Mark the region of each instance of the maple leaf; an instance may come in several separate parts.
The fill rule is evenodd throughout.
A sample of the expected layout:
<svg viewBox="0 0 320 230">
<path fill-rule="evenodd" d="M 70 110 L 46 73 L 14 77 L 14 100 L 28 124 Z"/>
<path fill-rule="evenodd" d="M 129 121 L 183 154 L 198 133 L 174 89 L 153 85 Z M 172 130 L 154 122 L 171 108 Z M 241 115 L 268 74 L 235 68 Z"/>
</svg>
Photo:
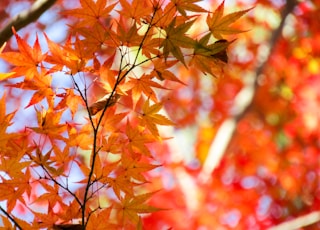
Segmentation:
<svg viewBox="0 0 320 230">
<path fill-rule="evenodd" d="M 70 36 L 67 40 L 65 46 L 58 45 L 49 39 L 45 33 L 45 36 L 51 55 L 47 55 L 45 61 L 50 63 L 54 65 L 50 70 L 55 71 L 61 70 L 65 66 L 71 70 L 71 74 L 75 74 L 81 71 L 85 71 L 86 70 L 85 66 L 87 62 L 87 60 L 91 58 L 93 54 L 92 55 L 92 50 L 84 48 L 83 42 L 76 37 L 76 41 L 72 44 Z"/>
<path fill-rule="evenodd" d="M 67 146 L 72 147 L 78 147 L 84 150 L 89 150 L 92 143 L 92 138 L 90 135 L 92 131 L 90 126 L 88 125 L 82 126 L 79 130 L 72 124 L 67 123 L 68 137 L 66 141 Z"/>
<path fill-rule="evenodd" d="M 132 25 L 128 30 L 128 27 L 127 29 L 124 21 L 120 19 L 120 23 L 118 23 L 117 32 L 119 41 L 121 41 L 121 44 L 129 47 L 136 46 L 140 46 L 141 42 L 142 42 L 143 36 L 139 35 L 137 26 L 135 25 L 137 24 Z"/>
<path fill-rule="evenodd" d="M 196 20 L 194 20 L 175 26 L 176 22 L 176 16 L 165 30 L 166 33 L 165 38 L 162 44 L 161 43 L 161 47 L 163 47 L 163 53 L 166 60 L 168 56 L 170 52 L 171 52 L 174 57 L 185 65 L 184 57 L 182 51 L 181 52 L 181 47 L 186 48 L 193 48 L 194 46 L 195 41 L 191 38 L 185 35 L 185 34 L 189 29 L 195 21 Z"/>
<path fill-rule="evenodd" d="M 25 193 L 30 198 L 31 193 L 32 189 L 32 187 L 30 183 L 31 176 L 30 171 L 30 167 L 27 167 L 25 171 L 24 175 L 16 179 L 17 183 L 16 183 L 18 186 L 17 193 L 21 193 L 21 194 Z M 23 197 L 20 197 L 19 199 L 23 204 L 24 202 L 24 201 Z"/>
<path fill-rule="evenodd" d="M 112 207 L 109 207 L 104 209 L 93 213 L 90 217 L 90 218 L 86 226 L 86 230 L 96 230 L 115 229 L 119 229 L 117 225 L 113 223 L 110 223 L 110 216 L 112 209 Z"/>
<path fill-rule="evenodd" d="M 35 223 L 34 225 L 33 223 L 31 224 L 26 221 L 22 219 L 20 219 L 16 217 L 14 217 L 15 222 L 22 228 L 20 229 L 27 229 L 34 230 L 39 229 L 38 224 Z M 14 228 L 9 228 L 11 229 L 15 229 L 17 226 L 12 227 Z"/>
<path fill-rule="evenodd" d="M 63 172 L 63 168 L 61 168 L 55 169 L 57 168 L 52 165 L 55 163 L 52 159 L 51 154 L 52 156 L 52 149 L 51 149 L 45 154 L 41 151 L 39 147 L 37 145 L 36 150 L 36 156 L 33 156 L 29 154 L 30 158 L 34 161 L 33 162 L 42 167 L 53 175 L 56 176 L 58 176 L 62 174 Z"/>
<path fill-rule="evenodd" d="M 155 38 L 150 32 L 150 35 L 147 35 L 144 40 L 142 44 L 140 44 L 141 46 L 141 50 L 143 55 L 144 55 L 151 60 L 153 56 L 160 56 L 159 46 L 162 42 L 163 39 L 161 38 Z"/>
<path fill-rule="evenodd" d="M 95 1 L 91 0 L 80 0 L 81 7 L 75 9 L 64 11 L 65 16 L 66 15 L 71 15 L 73 16 L 81 19 L 81 21 L 77 23 L 77 26 L 80 27 L 86 26 L 88 27 L 92 26 L 97 23 L 101 20 L 101 21 L 109 17 L 110 12 L 112 11 L 114 7 L 117 3 L 112 4 L 106 7 L 107 1 L 105 0 L 99 0 Z"/>
<path fill-rule="evenodd" d="M 46 134 L 50 137 L 63 139 L 60 135 L 62 134 L 61 133 L 65 131 L 67 127 L 63 124 L 59 124 L 63 111 L 54 111 L 51 107 L 47 110 L 43 108 L 42 111 L 40 111 L 36 110 L 37 118 L 39 127 L 29 127 L 36 132 Z"/>
<path fill-rule="evenodd" d="M 126 129 L 127 141 L 126 146 L 130 153 L 134 154 L 135 152 L 139 152 L 149 157 L 152 157 L 150 152 L 148 148 L 145 145 L 145 143 L 155 142 L 155 138 L 151 135 L 144 133 L 140 130 L 137 128 L 133 128 L 130 124 L 128 120 L 127 122 Z"/>
<path fill-rule="evenodd" d="M 2 182 L 0 184 L 0 199 L 1 201 L 6 200 L 10 200 L 10 198 L 15 191 L 15 187 L 14 185 L 10 183 L 10 180 L 7 184 L 6 181 L 8 180 L 2 179 Z"/>
<path fill-rule="evenodd" d="M 7 73 L 0 73 L 0 81 L 8 79 L 11 77 L 13 77 L 15 74 L 15 72 L 11 72 Z"/>
<path fill-rule="evenodd" d="M 139 78 L 134 78 L 130 77 L 130 80 L 126 83 L 127 87 L 132 89 L 132 94 L 134 105 L 135 105 L 142 95 L 142 93 L 144 94 L 153 101 L 156 102 L 157 102 L 157 98 L 155 93 L 153 89 L 151 87 L 166 89 L 166 88 L 162 86 L 158 83 L 152 80 L 153 76 L 144 74 Z"/>
<path fill-rule="evenodd" d="M 91 27 L 75 27 L 74 30 L 84 37 L 83 42 L 86 46 L 88 50 L 89 50 L 93 53 L 100 50 L 106 46 L 107 46 L 108 50 L 102 50 L 105 52 L 110 50 L 110 52 L 114 52 L 114 49 L 110 49 L 113 48 L 118 47 L 120 44 L 117 37 L 116 33 L 110 29 L 106 28 L 100 24 L 95 24 Z"/>
<path fill-rule="evenodd" d="M 45 190 L 46 191 L 35 199 L 34 203 L 41 202 L 48 202 L 48 207 L 53 207 L 57 204 L 62 203 L 62 198 L 59 194 L 59 186 L 55 184 L 54 186 L 49 185 L 47 182 L 48 181 L 40 181 L 40 183 Z"/>
<path fill-rule="evenodd" d="M 29 80 L 33 78 L 38 71 L 38 67 L 43 60 L 44 60 L 46 55 L 43 55 L 40 46 L 37 35 L 32 49 L 13 29 L 13 31 L 17 41 L 19 52 L 12 52 L 0 53 L 0 57 L 7 61 L 15 66 L 13 69 L 11 74 L 6 74 L 6 76 L 2 76 L 1 80 L 9 78 L 21 76 L 25 76 L 25 79 Z"/>
<path fill-rule="evenodd" d="M 39 225 L 38 228 L 38 229 L 47 228 L 55 225 L 56 222 L 59 221 L 59 217 L 53 211 L 53 207 L 52 207 L 48 205 L 48 209 L 47 213 L 36 212 L 35 210 L 30 209 L 30 210 L 35 216 L 35 218 L 33 224 L 35 226 Z M 57 193 L 57 191 L 55 191 L 53 192 Z"/>
<path fill-rule="evenodd" d="M 105 113 L 103 118 L 101 122 L 102 127 L 103 125 L 103 130 L 110 132 L 115 132 L 119 130 L 119 125 L 121 121 L 122 120 L 127 116 L 128 112 L 120 113 L 115 113 L 116 111 L 116 107 L 111 107 L 113 108 L 109 108 Z"/>
<path fill-rule="evenodd" d="M 153 16 L 146 19 L 146 23 L 148 23 L 157 27 L 159 27 L 155 30 L 167 28 L 174 18 L 175 20 L 176 18 L 176 25 L 180 25 L 186 22 L 186 20 L 192 18 L 189 16 L 181 16 L 177 15 L 177 13 L 176 8 L 172 2 L 170 2 L 163 8 L 164 3 L 161 1 L 156 1 L 152 4 L 154 4 L 154 14 Z"/>
<path fill-rule="evenodd" d="M 154 165 L 147 163 L 143 162 L 139 162 L 139 160 L 138 159 L 134 159 L 127 154 L 128 155 L 124 155 L 121 159 L 121 165 L 119 169 L 121 174 L 122 172 L 126 177 L 134 179 L 142 183 L 144 183 L 148 182 L 145 177 L 142 173 L 149 171 L 160 166 L 161 165 Z"/>
<path fill-rule="evenodd" d="M 4 80 L 15 74 L 15 72 L 11 72 L 7 73 L 0 73 L 0 81 Z M 0 48 L 0 54 L 1 54 L 4 48 L 6 44 L 5 42 Z M 0 56 L 1 58 L 1 55 Z"/>
<path fill-rule="evenodd" d="M 182 84 L 185 85 L 185 83 L 184 83 L 177 78 L 171 71 L 167 70 L 169 68 L 175 65 L 178 61 L 176 60 L 163 62 L 161 59 L 157 59 L 153 61 L 154 68 L 150 75 L 155 76 L 156 76 L 157 79 L 162 80 L 160 81 L 167 80 L 177 82 Z"/>
<path fill-rule="evenodd" d="M 51 84 L 52 76 L 47 74 L 47 71 L 43 68 L 41 68 L 41 72 L 35 72 L 32 80 L 25 79 L 23 82 L 21 82 L 14 84 L 10 84 L 7 86 L 23 89 L 31 90 L 35 90 L 36 91 L 32 96 L 28 104 L 25 108 L 27 108 L 42 101 L 45 97 L 46 98 L 48 103 L 51 103 L 55 94 L 51 88 Z"/>
<path fill-rule="evenodd" d="M 4 230 L 8 229 L 7 230 L 13 229 L 16 227 L 13 225 L 14 224 L 10 222 L 9 218 L 2 216 L 1 215 L 3 230 Z"/>
<path fill-rule="evenodd" d="M 23 153 L 21 153 L 16 157 L 9 158 L 5 157 L 2 157 L 0 167 L 0 171 L 1 171 L 12 178 L 16 178 L 23 177 L 23 169 L 30 165 L 30 162 L 26 161 L 22 161 L 21 159 L 23 155 Z"/>
<path fill-rule="evenodd" d="M 199 6 L 193 3 L 199 2 L 201 0 L 171 0 L 171 1 L 174 5 L 178 11 L 179 12 L 184 16 L 187 16 L 186 11 L 199 12 L 206 12 L 208 11 Z"/>
<path fill-rule="evenodd" d="M 157 191 L 155 192 L 147 193 L 135 196 L 130 196 L 126 195 L 125 197 L 120 199 L 121 203 L 120 205 L 119 203 L 119 214 L 123 216 L 121 217 L 125 220 L 128 220 L 134 224 L 138 224 L 139 220 L 140 219 L 138 214 L 149 213 L 161 210 L 162 209 L 158 208 L 145 204 L 145 202 L 153 196 Z"/>
<path fill-rule="evenodd" d="M 158 129 L 156 125 L 173 125 L 175 124 L 163 115 L 159 114 L 156 114 L 161 110 L 162 106 L 162 103 L 157 103 L 150 106 L 149 101 L 150 100 L 146 100 L 142 108 L 142 112 L 140 116 L 139 115 L 140 121 L 142 126 L 146 126 L 149 131 L 156 137 L 160 136 L 159 135 Z"/>
<path fill-rule="evenodd" d="M 112 188 L 114 192 L 118 199 L 121 199 L 121 194 L 124 193 L 130 196 L 133 196 L 133 183 L 131 183 L 129 178 L 124 176 L 118 176 L 116 177 L 107 177 L 106 179 L 102 180 L 104 183 L 108 184 L 108 186 Z"/>
<path fill-rule="evenodd" d="M 54 163 L 55 167 L 58 167 L 58 170 L 56 171 L 59 171 L 63 172 L 65 165 L 66 167 L 65 162 L 70 162 L 74 157 L 70 155 L 69 150 L 69 146 L 66 145 L 63 150 L 60 150 L 57 146 L 53 146 L 54 155 L 50 157 L 51 161 Z M 59 169 L 60 168 L 62 169 Z"/>
<path fill-rule="evenodd" d="M 106 92 L 107 94 L 112 92 L 117 84 L 117 86 L 115 90 L 115 92 L 120 95 L 126 95 L 125 90 L 126 92 L 128 87 L 127 87 L 122 82 L 118 82 L 118 79 L 122 77 L 126 72 L 126 71 L 121 72 L 119 76 L 119 71 L 114 70 L 113 71 L 112 66 L 115 60 L 115 53 L 113 53 L 99 68 L 99 83 Z"/>
<path fill-rule="evenodd" d="M 30 198 L 31 191 L 32 187 L 30 184 L 30 179 L 31 177 L 29 167 L 26 167 L 26 174 L 24 175 L 22 174 L 17 177 L 12 177 L 10 174 L 11 179 L 7 180 L 3 178 L 2 179 L 1 183 L 0 190 L 7 190 L 2 193 L 0 193 L 0 200 L 4 196 L 6 196 L 6 192 L 11 192 L 11 196 L 7 198 L 7 211 L 10 213 L 16 206 L 18 200 L 21 204 L 26 205 L 25 198 L 25 194 Z M 12 170 L 17 170 L 20 168 L 17 168 L 13 167 Z M 2 160 L 7 160 L 4 158 L 2 158 Z M 14 192 L 12 192 L 13 188 Z"/>
<path fill-rule="evenodd" d="M 151 3 L 151 1 L 147 1 L 135 0 L 131 1 L 130 4 L 125 0 L 120 0 L 121 5 L 123 9 L 118 13 L 122 15 L 123 16 L 132 19 L 133 19 L 139 24 L 141 24 L 141 19 L 143 19 L 151 14 L 153 10 L 153 6 L 149 3 Z"/>
<path fill-rule="evenodd" d="M 96 114 L 100 111 L 104 109 L 114 105 L 118 100 L 120 97 L 119 93 L 114 95 L 113 96 L 112 94 L 111 99 L 109 95 L 106 95 L 102 98 L 98 100 L 89 106 L 88 111 L 91 116 L 95 115 Z"/>
<path fill-rule="evenodd" d="M 210 31 L 212 32 L 212 35 L 218 39 L 223 39 L 222 35 L 227 35 L 240 33 L 245 31 L 243 31 L 229 27 L 229 25 L 233 23 L 242 16 L 246 13 L 252 9 L 252 8 L 245 10 L 239 11 L 223 16 L 224 10 L 224 0 L 223 0 L 221 4 L 218 7 L 212 14 L 212 15 L 208 14 L 206 21 Z"/>
<path fill-rule="evenodd" d="M 110 153 L 117 154 L 122 152 L 121 141 L 120 136 L 119 138 L 119 133 L 113 132 L 107 138 L 103 138 L 101 142 L 101 151 L 106 151 L 104 152 Z"/>
<path fill-rule="evenodd" d="M 64 89 L 66 93 L 56 94 L 56 96 L 62 98 L 62 100 L 56 105 L 54 109 L 57 110 L 59 110 L 69 108 L 72 116 L 73 118 L 78 109 L 79 104 L 83 104 L 83 100 L 82 99 L 79 95 L 75 94 L 73 89 Z"/>
<path fill-rule="evenodd" d="M 209 33 L 196 42 L 193 55 L 191 61 L 190 60 L 190 65 L 194 65 L 200 70 L 205 73 L 208 73 L 214 76 L 215 76 L 215 70 L 218 68 L 223 66 L 222 64 L 228 62 L 228 58 L 226 50 L 230 43 L 234 42 L 233 41 L 229 42 L 226 40 L 219 40 L 212 44 L 207 44 L 210 38 L 211 34 Z"/>
<path fill-rule="evenodd" d="M 152 19 L 147 19 L 148 24 L 149 23 L 153 23 L 156 26 L 160 28 L 166 28 L 172 21 L 172 20 L 176 15 L 176 11 L 172 9 L 174 9 L 174 7 L 167 5 L 164 10 L 160 5 L 160 2 L 159 2 L 154 5 L 155 11 L 155 13 L 152 21 L 149 21 Z"/>
<path fill-rule="evenodd" d="M 15 114 L 15 112 L 9 113 L 11 114 L 6 114 L 6 94 L 4 94 L 0 100 L 0 140 L 3 140 L 6 139 L 4 135 L 10 135 L 6 137 L 9 138 L 9 136 L 12 136 L 12 134 L 7 134 L 6 131 L 7 127 L 11 125 L 11 121 L 13 118 Z M 0 148 L 1 146 L 1 141 L 0 142 Z"/>
</svg>

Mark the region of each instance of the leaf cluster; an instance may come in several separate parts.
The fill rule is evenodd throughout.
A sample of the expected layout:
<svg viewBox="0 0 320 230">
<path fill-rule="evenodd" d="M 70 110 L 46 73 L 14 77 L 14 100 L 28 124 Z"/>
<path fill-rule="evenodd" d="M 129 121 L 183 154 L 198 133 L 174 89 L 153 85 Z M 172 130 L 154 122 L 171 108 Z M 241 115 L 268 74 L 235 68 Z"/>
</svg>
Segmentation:
<svg viewBox="0 0 320 230">
<path fill-rule="evenodd" d="M 49 51 L 43 54 L 37 37 L 32 47 L 13 30 L 18 46 L 18 51 L 2 53 L 0 57 L 13 66 L 11 73 L 0 75 L 2 81 L 9 81 L 15 77 L 19 81 L 6 86 L 26 91 L 34 91 L 25 109 L 34 108 L 34 118 L 38 124 L 30 126 L 26 122 L 26 129 L 19 133 L 8 133 L 6 129 L 10 126 L 15 113 L 6 113 L 6 100 L 5 95 L 0 102 L 1 133 L 0 146 L 1 168 L 0 201 L 7 201 L 6 208 L 2 210 L 11 221 L 4 221 L 6 227 L 16 226 L 21 229 L 43 228 L 64 229 L 73 224 L 75 228 L 90 229 L 130 228 L 142 225 L 141 214 L 161 210 L 147 204 L 147 201 L 155 192 L 145 191 L 148 181 L 148 172 L 161 165 L 152 163 L 157 154 L 152 144 L 166 139 L 159 130 L 158 126 L 171 126 L 176 125 L 162 113 L 163 102 L 158 98 L 158 92 L 170 90 L 165 86 L 169 83 L 183 83 L 174 73 L 174 68 L 182 66 L 215 75 L 214 70 L 228 62 L 226 50 L 230 43 L 221 36 L 241 32 L 230 29 L 229 25 L 243 15 L 246 11 L 237 12 L 223 17 L 223 3 L 212 13 L 197 5 L 198 0 L 174 0 L 167 2 L 159 0 L 121 0 L 115 3 L 109 3 L 105 0 L 80 0 L 80 7 L 62 12 L 65 17 L 70 17 L 74 22 L 70 27 L 70 35 L 63 45 L 56 43 L 45 36 Z M 15 217 L 13 210 L 19 202 L 35 219 L 28 223 Z M 199 15 L 207 15 L 205 35 L 193 34 L 193 28 L 201 24 Z M 58 72 L 62 83 L 66 79 L 72 82 L 72 87 L 65 85 L 57 89 L 51 81 Z M 45 208 L 45 214 L 29 207 L 31 203 Z M 78 123 L 79 117 L 85 117 L 84 122 Z"/>
</svg>

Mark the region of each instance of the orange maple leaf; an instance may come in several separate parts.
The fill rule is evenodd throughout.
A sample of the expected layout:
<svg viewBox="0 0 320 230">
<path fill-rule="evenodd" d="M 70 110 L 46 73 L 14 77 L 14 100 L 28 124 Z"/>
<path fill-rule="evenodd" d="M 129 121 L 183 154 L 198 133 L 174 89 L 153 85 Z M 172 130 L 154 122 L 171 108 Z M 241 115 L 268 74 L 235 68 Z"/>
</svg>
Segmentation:
<svg viewBox="0 0 320 230">
<path fill-rule="evenodd" d="M 17 226 L 14 226 L 14 224 L 10 222 L 9 218 L 2 216 L 1 215 L 3 229 L 13 229 Z"/>
<path fill-rule="evenodd" d="M 135 184 L 129 181 L 131 180 L 127 177 L 123 176 L 119 175 L 121 176 L 113 177 L 108 177 L 105 179 L 101 181 L 105 182 L 110 187 L 112 188 L 114 192 L 118 199 L 121 199 L 121 194 L 124 193 L 128 195 L 129 196 L 133 196 L 133 184 Z"/>
<path fill-rule="evenodd" d="M 107 138 L 103 138 L 101 141 L 101 151 L 104 151 L 108 153 L 118 154 L 122 152 L 121 141 L 122 141 L 120 137 L 119 133 L 113 132 Z"/>
<path fill-rule="evenodd" d="M 46 55 L 42 53 L 38 39 L 36 35 L 36 39 L 32 48 L 16 33 L 13 28 L 13 32 L 16 38 L 18 46 L 19 52 L 11 52 L 1 53 L 0 56 L 2 58 L 15 66 L 12 71 L 15 74 L 7 74 L 1 77 L 1 80 L 14 77 L 25 76 L 26 79 L 29 80 L 33 78 L 35 74 L 37 74 L 40 63 L 45 59 Z"/>
<path fill-rule="evenodd" d="M 47 74 L 47 71 L 43 68 L 41 68 L 41 72 L 35 72 L 32 80 L 25 79 L 23 82 L 15 83 L 17 84 L 11 84 L 7 86 L 28 90 L 34 90 L 36 91 L 33 95 L 28 104 L 25 108 L 27 108 L 42 101 L 45 97 L 46 98 L 48 103 L 51 103 L 55 94 L 52 89 L 51 86 L 52 76 Z"/>
<path fill-rule="evenodd" d="M 160 1 L 156 2 L 155 1 L 154 10 L 155 8 L 154 17 L 146 20 L 148 21 L 146 22 L 153 24 L 159 28 L 166 28 L 172 21 L 172 19 L 176 17 L 176 13 L 175 9 L 173 5 L 169 3 L 163 10 L 162 7 L 162 2 Z M 183 20 L 185 21 L 185 17 Z M 152 20 L 152 21 L 149 20 L 153 19 Z"/>
<path fill-rule="evenodd" d="M 99 85 L 106 91 L 106 94 L 111 93 L 114 89 L 116 84 L 117 86 L 115 92 L 119 95 L 125 95 L 128 87 L 124 84 L 123 85 L 124 81 L 120 82 L 118 81 L 128 72 L 124 71 L 120 73 L 118 72 L 120 71 L 113 70 L 112 67 L 115 61 L 115 53 L 113 53 L 102 65 L 98 67 L 99 71 L 99 76 L 100 74 L 98 81 Z"/>
<path fill-rule="evenodd" d="M 148 213 L 149 213 L 161 210 L 162 209 L 158 208 L 146 204 L 146 201 L 152 197 L 157 191 L 155 192 L 147 193 L 135 196 L 130 196 L 126 195 L 125 197 L 120 199 L 119 209 L 119 213 L 122 217 L 122 218 L 125 223 L 128 219 L 130 223 L 138 224 L 139 222 L 139 214 Z"/>
<path fill-rule="evenodd" d="M 139 35 L 138 30 L 140 29 L 138 28 L 137 28 L 136 24 L 134 24 L 128 28 L 126 28 L 127 26 L 125 21 L 124 21 L 121 16 L 117 29 L 118 38 L 121 42 L 121 44 L 129 47 L 136 46 L 140 46 L 141 43 L 143 39 L 143 36 Z"/>
<path fill-rule="evenodd" d="M 112 223 L 109 223 L 111 222 L 107 220 L 111 220 L 110 216 L 112 209 L 112 207 L 108 207 L 110 208 L 105 208 L 102 210 L 92 213 L 92 215 L 90 217 L 86 226 L 86 230 L 97 230 L 116 229 L 121 229 L 116 224 Z"/>
<path fill-rule="evenodd" d="M 139 115 L 140 121 L 142 126 L 146 126 L 149 131 L 156 137 L 159 137 L 159 134 L 158 129 L 156 125 L 173 125 L 175 124 L 163 115 L 159 114 L 157 114 L 161 109 L 162 108 L 162 104 L 161 103 L 157 103 L 150 106 L 149 101 L 150 100 L 146 100 L 142 108 L 142 112 L 140 116 Z"/>
<path fill-rule="evenodd" d="M 40 228 L 37 223 L 35 223 L 31 224 L 24 220 L 20 219 L 16 217 L 14 217 L 14 221 L 19 225 L 21 229 L 38 229 Z M 5 228 L 3 229 L 14 229 L 18 226 L 14 224 L 15 225 L 11 227 L 11 223 L 10 225 L 7 225 L 5 224 L 9 222 L 5 222 L 4 221 L 4 226 Z M 8 218 L 4 218 L 8 220 L 6 221 L 10 221 L 9 220 Z"/>
<path fill-rule="evenodd" d="M 145 145 L 147 143 L 153 142 L 156 140 L 155 139 L 152 135 L 145 133 L 144 134 L 142 130 L 139 130 L 139 127 L 135 127 L 135 128 L 130 125 L 129 121 L 127 121 L 126 129 L 127 141 L 127 142 L 125 146 L 129 151 L 129 152 L 133 154 L 137 152 L 138 152 L 145 155 L 149 157 L 153 157 L 152 156 L 149 150 Z"/>
<path fill-rule="evenodd" d="M 75 124 L 73 124 L 67 123 L 68 137 L 66 140 L 66 143 L 68 147 L 78 147 L 84 150 L 89 150 L 92 143 L 92 136 L 90 136 L 90 135 L 92 131 L 92 127 L 88 125 L 86 125 L 82 126 L 79 130 L 75 127 L 74 128 Z"/>
<path fill-rule="evenodd" d="M 103 120 L 102 118 L 101 125 L 102 125 L 104 130 L 110 132 L 115 132 L 119 130 L 119 125 L 121 121 L 125 118 L 128 113 L 129 112 L 119 113 L 115 113 L 116 111 L 116 107 L 111 107 L 113 108 L 108 108 L 104 115 Z"/>
<path fill-rule="evenodd" d="M 7 140 L 14 136 L 16 136 L 16 134 L 10 133 L 6 133 L 6 129 L 11 125 L 11 121 L 13 118 L 15 114 L 15 112 L 14 112 L 7 114 L 6 113 L 6 94 L 4 94 L 0 100 L 0 139 L 0 147 L 4 146 L 5 149 L 5 140 Z"/>
<path fill-rule="evenodd" d="M 47 135 L 50 137 L 62 139 L 61 133 L 65 131 L 67 129 L 66 125 L 62 124 L 60 124 L 60 119 L 62 115 L 63 111 L 55 111 L 51 108 L 47 109 L 49 110 L 42 109 L 41 111 L 36 110 L 37 118 L 39 127 L 29 127 L 33 130 L 38 133 L 42 133 Z"/>
<path fill-rule="evenodd" d="M 153 61 L 154 68 L 150 75 L 154 76 L 158 79 L 162 81 L 165 80 L 167 80 L 181 83 L 181 84 L 185 85 L 185 83 L 184 83 L 177 78 L 171 71 L 167 70 L 169 68 L 173 66 L 178 62 L 177 60 L 169 61 L 164 62 L 164 61 L 160 59 L 157 59 Z"/>
<path fill-rule="evenodd" d="M 73 200 L 67 204 L 63 203 L 59 204 L 61 207 L 59 211 L 61 211 L 56 214 L 65 222 L 66 222 L 70 221 L 74 219 L 81 218 L 80 206 L 78 202 L 77 202 L 75 198 L 74 200 Z"/>
<path fill-rule="evenodd" d="M 76 37 L 76 42 L 71 42 L 71 37 L 68 38 L 64 46 L 59 45 L 50 40 L 45 34 L 47 42 L 51 55 L 47 55 L 45 60 L 50 63 L 54 65 L 51 69 L 53 71 L 57 71 L 62 70 L 64 66 L 65 66 L 71 70 L 71 74 L 75 74 L 81 71 L 88 70 L 85 68 L 88 59 L 92 58 L 92 50 L 86 49 L 82 41 Z"/>
<path fill-rule="evenodd" d="M 235 29 L 228 26 L 233 23 L 242 16 L 246 13 L 252 9 L 252 8 L 245 10 L 239 11 L 223 16 L 224 10 L 224 0 L 223 1 L 218 7 L 212 14 L 212 15 L 208 14 L 206 21 L 210 31 L 212 32 L 212 35 L 218 39 L 223 39 L 222 35 L 227 35 L 240 33 L 245 31 Z"/>
<path fill-rule="evenodd" d="M 13 72 L 9 72 L 11 73 L 0 73 L 0 81 L 4 80 L 8 78 L 14 74 L 16 73 Z M 0 54 L 1 54 L 4 48 L 6 44 L 5 42 L 0 48 Z M 1 58 L 1 55 L 0 56 Z"/>
<path fill-rule="evenodd" d="M 134 159 L 128 154 L 124 155 L 123 155 L 121 159 L 121 165 L 119 169 L 121 174 L 125 175 L 126 177 L 134 179 L 142 183 L 148 182 L 144 175 L 142 173 L 149 171 L 156 168 L 160 166 L 161 165 L 154 165 L 147 163 L 143 162 L 139 162 L 139 160 L 138 159 Z"/>
<path fill-rule="evenodd" d="M 54 109 L 57 110 L 69 108 L 72 116 L 73 118 L 77 111 L 80 104 L 83 104 L 83 100 L 82 99 L 79 95 L 75 94 L 73 89 L 64 89 L 66 93 L 56 94 L 57 98 L 58 97 L 63 99 L 56 105 Z"/>
<path fill-rule="evenodd" d="M 45 192 L 39 196 L 38 196 L 34 202 L 34 203 L 39 202 L 48 202 L 48 206 L 50 207 L 54 207 L 57 203 L 63 203 L 62 198 L 59 194 L 59 186 L 55 184 L 52 186 L 47 183 L 47 181 L 39 181 L 43 188 L 47 192 Z"/>
<path fill-rule="evenodd" d="M 127 87 L 132 89 L 133 104 L 135 105 L 142 95 L 142 93 L 144 94 L 153 101 L 156 102 L 157 102 L 157 98 L 155 93 L 153 89 L 151 87 L 166 89 L 166 88 L 162 86 L 158 83 L 152 80 L 153 76 L 151 75 L 147 75 L 143 74 L 140 78 L 134 78 L 130 77 L 130 80 L 126 83 Z"/>
<path fill-rule="evenodd" d="M 20 154 L 16 157 L 12 157 L 10 158 L 5 157 L 1 158 L 0 171 L 8 176 L 12 178 L 16 178 L 23 177 L 24 173 L 23 174 L 23 169 L 30 165 L 30 162 L 26 161 L 21 161 L 21 159 L 23 155 L 23 153 L 18 153 Z"/>
<path fill-rule="evenodd" d="M 109 14 L 117 3 L 117 2 L 108 6 L 106 6 L 107 2 L 107 0 L 99 0 L 95 1 L 91 0 L 80 0 L 81 7 L 75 9 L 64 11 L 65 16 L 66 15 L 70 15 L 81 19 L 81 21 L 77 23 L 77 27 L 84 27 L 82 26 L 88 27 L 92 26 L 97 23 L 101 20 L 101 21 L 109 17 Z"/>
<path fill-rule="evenodd" d="M 186 11 L 199 12 L 206 12 L 208 11 L 199 6 L 193 3 L 199 2 L 201 0 L 171 0 L 172 3 L 176 8 L 181 15 L 186 16 L 187 16 Z"/>
<path fill-rule="evenodd" d="M 117 36 L 115 32 L 110 29 L 106 28 L 102 25 L 98 24 L 95 24 L 91 27 L 75 27 L 74 30 L 84 37 L 83 43 L 85 43 L 88 50 L 89 50 L 93 53 L 107 46 L 109 48 L 106 50 L 102 50 L 105 52 L 111 53 L 115 51 L 116 50 L 110 48 L 113 48 L 118 47 L 121 43 L 117 40 Z"/>
<path fill-rule="evenodd" d="M 123 9 L 120 11 L 118 12 L 123 16 L 127 18 L 132 19 L 133 19 L 139 24 L 141 24 L 141 19 L 143 19 L 151 14 L 153 10 L 153 5 L 152 7 L 151 1 L 145 0 L 134 0 L 129 3 L 125 0 L 120 0 L 121 5 Z"/>
</svg>

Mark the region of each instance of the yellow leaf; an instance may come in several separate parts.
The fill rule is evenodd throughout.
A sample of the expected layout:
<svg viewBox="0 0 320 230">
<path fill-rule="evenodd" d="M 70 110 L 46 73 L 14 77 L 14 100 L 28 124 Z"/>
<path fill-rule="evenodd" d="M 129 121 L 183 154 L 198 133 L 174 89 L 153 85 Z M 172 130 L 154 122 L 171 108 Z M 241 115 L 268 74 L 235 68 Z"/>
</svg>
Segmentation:
<svg viewBox="0 0 320 230">
<path fill-rule="evenodd" d="M 128 220 L 134 224 L 138 224 L 140 219 L 138 214 L 156 212 L 154 211 L 158 211 L 161 209 L 146 204 L 147 200 L 151 198 L 156 192 L 153 192 L 149 193 L 143 194 L 136 196 L 130 196 L 126 195 L 125 197 L 121 199 L 120 210 L 120 214 L 122 214 L 123 219 Z"/>
<path fill-rule="evenodd" d="M 252 9 L 252 8 L 245 10 L 239 11 L 223 16 L 224 8 L 224 0 L 219 6 L 212 14 L 212 15 L 208 14 L 207 20 L 207 24 L 214 37 L 218 39 L 223 39 L 222 35 L 227 35 L 240 33 L 244 31 L 229 27 L 229 25 L 233 23 L 242 16 L 246 13 Z"/>
<path fill-rule="evenodd" d="M 195 20 L 180 24 L 181 25 L 176 26 L 176 19 L 175 17 L 166 29 L 165 28 L 166 35 L 164 36 L 166 36 L 161 46 L 163 46 L 163 53 L 166 60 L 170 52 L 174 57 L 185 65 L 184 57 L 181 48 L 193 48 L 195 41 L 191 38 L 185 35 L 186 31 L 187 32 L 194 22 Z"/>
<path fill-rule="evenodd" d="M 142 125 L 145 125 L 150 132 L 156 137 L 160 136 L 159 135 L 158 130 L 156 125 L 173 125 L 175 124 L 163 115 L 157 113 L 162 109 L 162 103 L 157 103 L 150 106 L 149 101 L 150 100 L 146 100 L 144 104 L 142 109 L 143 111 L 141 115 L 139 117 Z"/>
</svg>

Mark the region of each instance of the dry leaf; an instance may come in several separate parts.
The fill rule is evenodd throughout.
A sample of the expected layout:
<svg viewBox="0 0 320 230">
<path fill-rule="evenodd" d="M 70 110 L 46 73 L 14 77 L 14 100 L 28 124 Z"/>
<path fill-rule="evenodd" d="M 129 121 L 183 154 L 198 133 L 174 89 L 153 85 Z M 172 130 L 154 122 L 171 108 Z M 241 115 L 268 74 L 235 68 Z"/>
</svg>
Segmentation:
<svg viewBox="0 0 320 230">
<path fill-rule="evenodd" d="M 120 97 L 120 95 L 118 94 L 114 94 L 110 99 L 108 95 L 107 95 L 93 103 L 89 108 L 89 114 L 92 116 L 99 112 L 100 111 L 107 107 L 113 106 L 118 100 Z"/>
</svg>

